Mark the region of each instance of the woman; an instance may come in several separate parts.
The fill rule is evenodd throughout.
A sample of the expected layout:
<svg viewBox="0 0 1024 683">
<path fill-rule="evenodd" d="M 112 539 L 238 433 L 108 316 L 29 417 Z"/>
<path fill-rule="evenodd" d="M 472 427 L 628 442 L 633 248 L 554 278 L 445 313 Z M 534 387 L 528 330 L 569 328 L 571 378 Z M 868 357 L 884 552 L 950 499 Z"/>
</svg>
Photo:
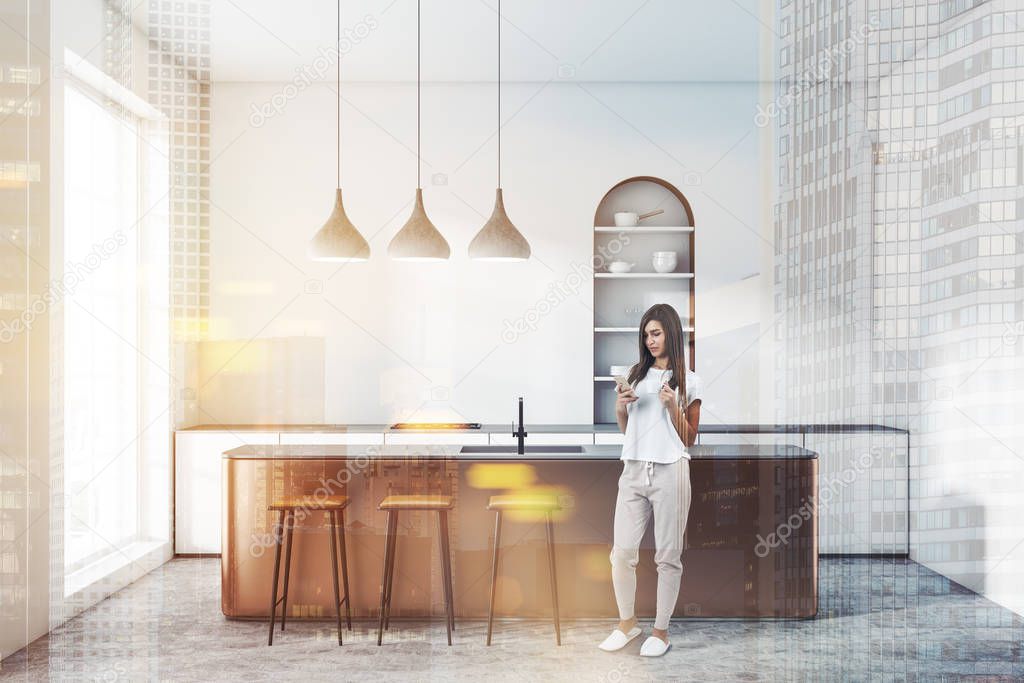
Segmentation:
<svg viewBox="0 0 1024 683">
<path fill-rule="evenodd" d="M 629 371 L 628 386 L 617 386 L 616 418 L 620 429 L 625 435 L 621 458 L 625 464 L 619 480 L 614 520 L 614 539 L 611 554 L 612 580 L 620 618 L 619 625 L 599 647 L 606 651 L 617 651 L 642 633 L 634 612 L 639 547 L 652 511 L 654 516 L 655 556 L 658 575 L 656 616 L 652 633 L 641 646 L 641 656 L 661 656 L 670 648 L 667 629 L 676 603 L 682 575 L 681 555 L 686 522 L 691 499 L 688 448 L 695 442 L 698 427 L 702 392 L 699 377 L 686 368 L 683 332 L 678 313 L 668 304 L 656 304 L 645 313 L 640 324 L 639 345 L 640 361 Z"/>
</svg>

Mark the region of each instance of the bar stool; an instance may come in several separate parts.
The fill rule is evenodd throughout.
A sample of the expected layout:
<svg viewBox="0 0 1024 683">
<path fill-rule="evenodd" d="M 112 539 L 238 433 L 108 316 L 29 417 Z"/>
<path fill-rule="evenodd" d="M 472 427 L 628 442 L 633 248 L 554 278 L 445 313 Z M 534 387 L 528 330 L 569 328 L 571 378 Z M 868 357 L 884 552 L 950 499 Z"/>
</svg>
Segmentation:
<svg viewBox="0 0 1024 683">
<path fill-rule="evenodd" d="M 496 511 L 494 543 L 486 644 L 491 646 L 496 590 L 496 584 L 499 562 L 500 537 L 503 513 L 509 511 L 544 512 L 545 521 L 554 624 L 557 645 L 561 645 L 554 542 L 552 518 L 552 513 L 561 509 L 556 496 L 551 494 L 535 494 L 525 493 L 490 496 L 487 509 Z"/>
<path fill-rule="evenodd" d="M 342 646 L 341 604 L 345 604 L 347 627 L 352 630 L 344 520 L 344 510 L 349 504 L 348 496 L 333 496 L 325 499 L 302 497 L 278 502 L 268 506 L 268 510 L 278 512 L 278 518 L 275 524 L 275 559 L 271 600 L 268 646 L 272 646 L 277 605 L 281 603 L 281 631 L 285 630 L 292 544 L 296 510 L 323 511 L 329 524 L 335 608 L 337 614 L 338 644 Z M 286 532 L 286 552 L 283 591 L 282 597 L 278 599 L 278 586 L 280 573 L 282 532 Z M 340 543 L 344 598 L 339 600 L 338 565 L 338 547 Z"/>
<path fill-rule="evenodd" d="M 438 515 L 439 540 L 442 574 L 442 583 L 446 613 L 447 643 L 452 646 L 452 632 L 454 628 L 454 612 L 448 524 L 448 511 L 453 508 L 453 496 L 434 494 L 413 494 L 411 495 L 388 495 L 378 504 L 378 509 L 387 511 L 386 541 L 380 605 L 378 632 L 378 646 L 382 645 L 382 637 L 384 629 L 389 627 L 396 548 L 398 515 L 400 511 L 436 511 Z"/>
</svg>

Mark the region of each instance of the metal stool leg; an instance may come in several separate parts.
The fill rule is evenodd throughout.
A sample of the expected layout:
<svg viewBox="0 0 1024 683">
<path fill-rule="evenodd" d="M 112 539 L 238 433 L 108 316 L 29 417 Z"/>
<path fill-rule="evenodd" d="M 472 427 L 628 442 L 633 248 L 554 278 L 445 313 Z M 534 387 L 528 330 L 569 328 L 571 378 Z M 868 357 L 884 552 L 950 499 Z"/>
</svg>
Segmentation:
<svg viewBox="0 0 1024 683">
<path fill-rule="evenodd" d="M 450 538 L 448 522 L 448 511 L 443 511 L 442 513 L 445 566 L 447 570 L 447 580 L 448 598 L 450 606 L 449 615 L 449 620 L 451 623 L 451 630 L 455 632 L 454 590 L 453 592 L 453 570 L 451 560 L 451 553 Z"/>
<path fill-rule="evenodd" d="M 451 628 L 454 633 L 456 627 L 455 622 L 454 592 L 453 587 L 453 574 L 452 557 L 449 528 L 448 523 L 448 511 L 443 512 L 444 529 L 445 555 L 447 566 L 447 579 L 449 602 L 451 606 L 450 613 Z"/>
<path fill-rule="evenodd" d="M 553 612 L 556 637 L 556 644 L 561 646 L 559 611 L 557 589 L 557 580 L 555 560 L 555 550 L 553 530 L 553 525 L 550 512 L 546 512 L 546 530 L 549 562 L 551 591 L 553 607 Z"/>
<path fill-rule="evenodd" d="M 447 517 L 447 511 L 439 510 L 438 517 L 440 531 L 439 538 L 441 554 L 442 576 L 444 587 L 444 592 L 446 614 L 447 645 L 452 646 L 452 633 L 454 626 L 454 615 L 451 574 Z"/>
<path fill-rule="evenodd" d="M 346 614 L 346 621 L 348 630 L 352 631 L 351 612 L 351 603 L 349 589 L 349 584 L 347 566 L 347 556 L 344 511 L 343 509 L 337 512 L 339 519 L 337 530 L 340 549 L 340 557 L 342 565 L 342 575 L 344 594 L 343 600 L 345 604 Z"/>
<path fill-rule="evenodd" d="M 338 632 L 338 646 L 342 645 L 341 604 L 339 593 L 338 562 L 337 553 L 338 553 L 336 535 L 335 537 L 336 516 L 336 512 L 330 509 L 325 515 L 329 521 L 329 527 L 330 545 L 332 565 L 332 575 L 337 626 Z"/>
<path fill-rule="evenodd" d="M 391 534 L 392 540 L 390 557 L 388 563 L 387 585 L 384 622 L 385 631 L 390 629 L 390 617 L 392 602 L 394 578 L 396 569 L 397 543 L 397 529 L 398 525 L 399 511 L 395 509 L 393 519 L 391 525 Z"/>
<path fill-rule="evenodd" d="M 487 635 L 486 644 L 491 646 L 493 625 L 493 619 L 496 596 L 496 581 L 498 572 L 500 539 L 502 516 L 502 512 L 499 508 L 496 512 L 493 555 L 492 560 L 492 565 L 489 608 L 488 613 Z"/>
<path fill-rule="evenodd" d="M 278 601 L 277 597 L 281 556 L 281 545 L 283 529 L 284 515 L 284 511 L 280 511 L 274 528 L 275 548 L 275 559 L 270 610 L 270 622 L 268 642 L 268 646 L 272 646 L 276 612 Z"/>
<path fill-rule="evenodd" d="M 289 510 L 286 515 L 286 556 L 284 572 L 284 580 L 282 604 L 281 627 L 281 631 L 285 630 L 287 611 L 287 602 L 289 587 L 291 559 L 295 521 L 295 514 L 294 510 Z"/>
<path fill-rule="evenodd" d="M 384 626 L 385 605 L 387 596 L 386 593 L 389 565 L 388 561 L 391 553 L 392 537 L 392 523 L 393 511 L 388 509 L 387 513 L 386 536 L 385 550 L 380 591 L 380 602 L 378 632 L 378 638 L 377 643 L 379 647 L 382 643 L 382 638 Z"/>
</svg>

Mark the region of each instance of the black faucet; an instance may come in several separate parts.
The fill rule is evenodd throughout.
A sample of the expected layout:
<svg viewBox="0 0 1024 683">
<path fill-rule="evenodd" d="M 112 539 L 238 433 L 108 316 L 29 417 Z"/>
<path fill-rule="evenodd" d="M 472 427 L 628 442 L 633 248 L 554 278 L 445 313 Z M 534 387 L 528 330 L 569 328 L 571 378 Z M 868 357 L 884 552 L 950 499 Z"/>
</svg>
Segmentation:
<svg viewBox="0 0 1024 683">
<path fill-rule="evenodd" d="M 524 430 L 523 415 L 523 397 L 519 397 L 518 408 L 519 413 L 518 417 L 519 425 L 517 430 L 513 424 L 513 429 L 512 436 L 517 438 L 518 447 L 516 452 L 520 455 L 525 455 L 525 438 L 528 433 Z"/>
</svg>

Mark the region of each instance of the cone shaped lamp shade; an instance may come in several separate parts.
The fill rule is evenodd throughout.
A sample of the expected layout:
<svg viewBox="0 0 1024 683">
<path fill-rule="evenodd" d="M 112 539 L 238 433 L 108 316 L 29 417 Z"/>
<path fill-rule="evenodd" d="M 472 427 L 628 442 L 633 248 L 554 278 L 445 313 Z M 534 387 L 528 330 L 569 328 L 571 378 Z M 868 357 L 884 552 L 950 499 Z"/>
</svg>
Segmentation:
<svg viewBox="0 0 1024 683">
<path fill-rule="evenodd" d="M 337 121 L 336 130 L 336 159 L 337 187 L 334 207 L 330 216 L 313 237 L 307 248 L 308 258 L 317 261 L 340 262 L 362 262 L 368 260 L 370 255 L 369 245 L 349 219 L 344 208 L 341 188 L 341 144 L 340 71 L 341 65 L 339 60 L 336 73 L 337 96 L 336 103 Z M 337 44 L 340 45 L 341 35 L 341 1 L 337 2 Z"/>
<path fill-rule="evenodd" d="M 469 245 L 468 254 L 471 259 L 493 261 L 522 261 L 530 258 L 531 250 L 526 239 L 513 224 L 505 211 L 501 184 L 501 120 L 501 25 L 502 21 L 501 0 L 498 0 L 497 10 L 497 186 L 495 204 L 490 217 Z"/>
<path fill-rule="evenodd" d="M 469 255 L 471 259 L 499 261 L 519 261 L 528 259 L 531 253 L 530 247 L 527 241 L 507 216 L 503 203 L 502 188 L 497 188 L 495 203 L 491 216 L 469 245 Z"/>
<path fill-rule="evenodd" d="M 337 188 L 335 205 L 333 211 L 328 219 L 313 237 L 308 247 L 308 255 L 313 260 L 335 262 L 359 262 L 368 260 L 370 253 L 369 245 L 347 217 L 342 200 L 342 190 Z"/>
<path fill-rule="evenodd" d="M 413 261 L 437 261 L 449 259 L 450 248 L 447 242 L 427 216 L 424 208 L 421 188 L 417 188 L 413 210 L 411 215 L 403 227 L 392 239 L 388 248 L 388 256 L 396 260 Z"/>
</svg>

